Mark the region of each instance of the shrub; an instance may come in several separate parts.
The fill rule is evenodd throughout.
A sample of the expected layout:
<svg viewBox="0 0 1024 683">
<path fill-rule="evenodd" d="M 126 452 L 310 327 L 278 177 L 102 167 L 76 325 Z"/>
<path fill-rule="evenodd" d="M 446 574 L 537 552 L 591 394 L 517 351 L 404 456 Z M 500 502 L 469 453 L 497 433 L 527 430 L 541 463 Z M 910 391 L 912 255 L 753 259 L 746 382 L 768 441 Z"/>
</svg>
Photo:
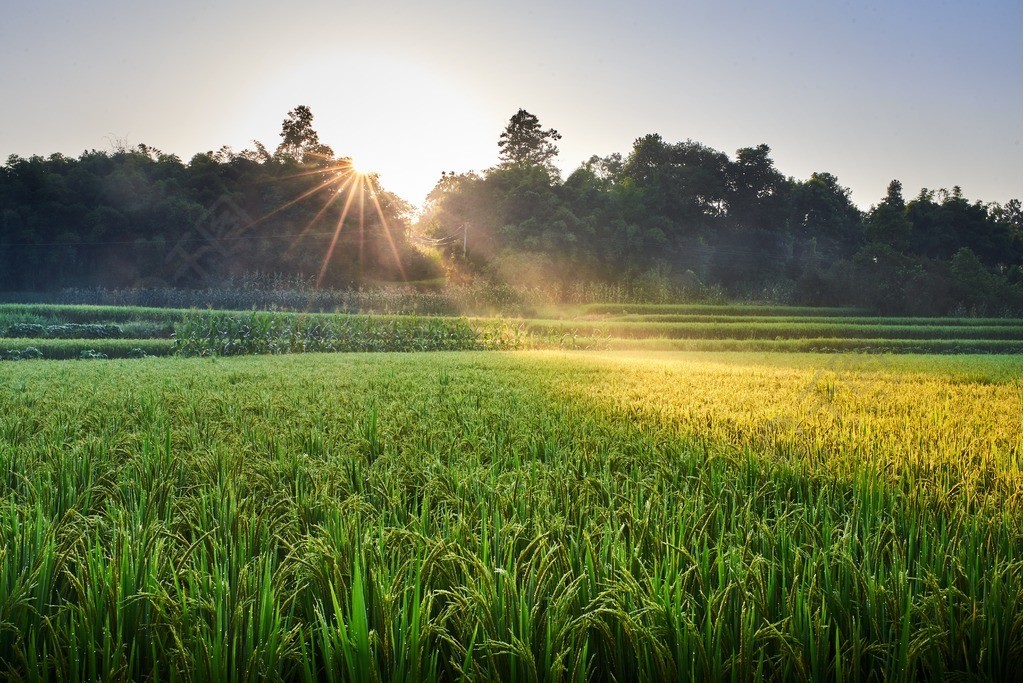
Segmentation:
<svg viewBox="0 0 1024 683">
<path fill-rule="evenodd" d="M 0 355 L 0 359 L 5 360 L 19 360 L 38 359 L 43 357 L 43 353 L 36 347 L 27 347 L 22 350 L 11 349 L 7 350 L 4 354 Z"/>
<path fill-rule="evenodd" d="M 29 323 L 22 323 L 9 326 L 3 335 L 8 338 L 40 338 L 46 336 L 44 325 Z"/>
</svg>

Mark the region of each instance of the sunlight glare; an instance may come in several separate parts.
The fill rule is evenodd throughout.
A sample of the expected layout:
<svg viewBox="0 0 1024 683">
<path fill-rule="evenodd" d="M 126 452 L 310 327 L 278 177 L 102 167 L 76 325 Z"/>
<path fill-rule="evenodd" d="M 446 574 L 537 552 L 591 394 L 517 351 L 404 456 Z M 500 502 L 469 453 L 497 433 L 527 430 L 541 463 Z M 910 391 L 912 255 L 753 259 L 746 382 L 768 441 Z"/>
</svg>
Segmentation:
<svg viewBox="0 0 1024 683">
<path fill-rule="evenodd" d="M 348 161 L 350 170 L 354 175 L 359 176 L 366 176 L 370 174 L 370 171 L 358 161 L 351 157 Z"/>
<path fill-rule="evenodd" d="M 435 184 L 441 170 L 480 170 L 493 164 L 496 156 L 497 125 L 486 109 L 455 83 L 448 82 L 442 75 L 410 59 L 362 52 L 325 55 L 283 68 L 276 79 L 270 79 L 247 106 L 243 128 L 254 131 L 269 131 L 274 135 L 284 114 L 299 103 L 309 106 L 314 114 L 313 125 L 323 142 L 331 146 L 339 156 L 352 158 L 355 169 L 364 175 L 368 172 L 379 176 L 381 186 L 418 206 Z M 257 135 L 274 146 L 277 140 L 266 132 Z M 445 106 L 423 106 L 429 102 L 443 102 Z M 451 168 L 440 168 L 439 159 Z M 324 83 L 335 83 L 334 87 L 324 87 Z"/>
</svg>

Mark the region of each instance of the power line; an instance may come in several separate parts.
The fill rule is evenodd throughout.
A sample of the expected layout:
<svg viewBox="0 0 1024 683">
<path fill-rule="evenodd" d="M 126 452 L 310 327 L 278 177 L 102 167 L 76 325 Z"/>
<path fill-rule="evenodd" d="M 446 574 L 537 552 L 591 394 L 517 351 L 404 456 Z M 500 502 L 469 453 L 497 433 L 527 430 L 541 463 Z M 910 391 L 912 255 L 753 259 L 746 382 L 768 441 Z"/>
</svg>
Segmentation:
<svg viewBox="0 0 1024 683">
<path fill-rule="evenodd" d="M 456 228 L 454 231 L 443 237 L 437 238 L 431 238 L 419 235 L 411 235 L 410 239 L 424 245 L 433 246 L 439 246 L 454 243 L 459 239 L 460 234 L 464 236 L 466 227 L 466 223 Z"/>
</svg>

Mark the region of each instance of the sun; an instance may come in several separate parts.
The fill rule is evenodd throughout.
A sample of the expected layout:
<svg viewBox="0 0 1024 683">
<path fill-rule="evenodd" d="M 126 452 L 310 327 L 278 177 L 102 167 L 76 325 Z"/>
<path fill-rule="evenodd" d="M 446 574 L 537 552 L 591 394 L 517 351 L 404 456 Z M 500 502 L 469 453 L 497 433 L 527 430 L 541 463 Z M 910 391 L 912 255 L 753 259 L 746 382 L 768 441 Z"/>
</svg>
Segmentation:
<svg viewBox="0 0 1024 683">
<path fill-rule="evenodd" d="M 368 176 L 371 172 L 357 160 L 353 158 L 349 158 L 348 161 L 349 169 L 351 173 L 357 176 Z"/>
</svg>

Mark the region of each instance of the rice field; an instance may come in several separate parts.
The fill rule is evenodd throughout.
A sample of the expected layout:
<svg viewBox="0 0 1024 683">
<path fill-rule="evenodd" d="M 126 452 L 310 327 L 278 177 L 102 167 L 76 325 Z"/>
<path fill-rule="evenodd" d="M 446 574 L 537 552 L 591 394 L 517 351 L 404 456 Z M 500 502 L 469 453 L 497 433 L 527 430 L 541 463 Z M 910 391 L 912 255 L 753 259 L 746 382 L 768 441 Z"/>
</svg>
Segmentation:
<svg viewBox="0 0 1024 683">
<path fill-rule="evenodd" d="M 1021 356 L 628 351 L 617 352 L 495 351 L 153 358 L 96 362 L 36 361 L 0 364 L 0 677 L 24 681 L 146 680 L 224 681 L 637 680 L 823 680 L 1020 679 L 1022 673 Z"/>
</svg>

